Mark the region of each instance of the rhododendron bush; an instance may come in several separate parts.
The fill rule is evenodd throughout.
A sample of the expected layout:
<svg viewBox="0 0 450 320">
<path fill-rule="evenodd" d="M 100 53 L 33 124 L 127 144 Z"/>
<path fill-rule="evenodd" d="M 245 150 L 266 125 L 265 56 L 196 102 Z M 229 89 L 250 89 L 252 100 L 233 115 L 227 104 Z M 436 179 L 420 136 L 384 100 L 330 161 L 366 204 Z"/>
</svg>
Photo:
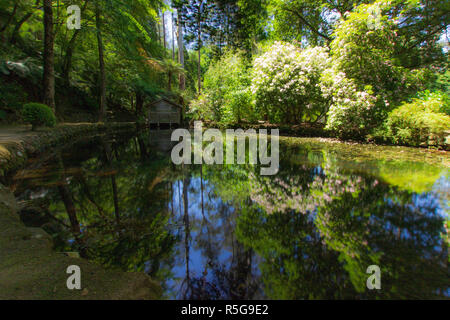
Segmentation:
<svg viewBox="0 0 450 320">
<path fill-rule="evenodd" d="M 328 100 L 322 93 L 320 83 L 321 75 L 330 65 L 330 58 L 325 48 L 315 47 L 303 50 L 292 44 L 280 42 L 276 42 L 268 51 L 254 61 L 251 90 L 254 95 L 256 108 L 260 116 L 272 122 L 298 123 L 304 121 L 314 121 L 325 115 L 328 109 Z"/>
<path fill-rule="evenodd" d="M 325 95 L 331 99 L 331 104 L 327 119 L 327 124 L 326 128 L 332 131 L 339 137 L 346 137 L 353 136 L 357 138 L 363 137 L 383 119 L 383 109 L 377 101 L 377 99 L 373 94 L 371 86 L 367 86 L 362 90 L 358 90 L 357 86 L 353 80 L 347 78 L 345 74 L 334 69 L 329 69 L 322 75 L 322 89 Z"/>
</svg>

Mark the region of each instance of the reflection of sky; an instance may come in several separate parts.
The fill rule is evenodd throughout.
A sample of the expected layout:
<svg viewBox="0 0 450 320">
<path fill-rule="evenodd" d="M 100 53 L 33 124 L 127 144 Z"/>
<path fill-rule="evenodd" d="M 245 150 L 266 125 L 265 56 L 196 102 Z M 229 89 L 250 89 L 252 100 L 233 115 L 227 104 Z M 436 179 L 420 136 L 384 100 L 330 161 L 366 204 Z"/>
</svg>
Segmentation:
<svg viewBox="0 0 450 320">
<path fill-rule="evenodd" d="M 450 209 L 450 180 L 448 176 L 444 175 L 443 175 L 434 184 L 432 189 L 433 193 L 441 195 L 439 197 L 439 198 L 441 202 L 441 206 L 442 208 L 440 213 L 443 214 L 444 217 L 448 217 Z"/>
<path fill-rule="evenodd" d="M 189 256 L 190 278 L 201 278 L 207 266 L 209 258 L 205 256 L 204 248 L 200 248 L 196 242 L 201 236 L 207 232 L 206 226 L 202 226 L 203 217 L 201 207 L 201 178 L 191 178 L 188 189 L 188 206 L 190 227 Z M 167 279 L 166 284 L 169 289 L 171 298 L 180 297 L 180 287 L 186 275 L 185 252 L 185 233 L 183 227 L 178 230 L 180 234 L 180 240 L 177 245 L 176 251 L 179 255 L 176 265 L 172 268 L 173 279 Z M 231 249 L 226 241 L 230 235 L 225 235 L 225 223 L 222 217 L 211 227 L 222 231 L 218 234 L 214 234 L 212 241 L 221 243 L 220 250 L 214 258 L 214 262 L 228 267 L 233 254 Z M 209 197 L 208 195 L 213 192 L 207 181 L 203 181 L 204 210 L 205 216 L 208 220 L 212 220 L 214 214 L 217 218 L 221 206 L 225 205 L 220 198 Z M 182 198 L 183 194 L 183 181 L 181 180 L 173 183 L 173 192 L 172 196 L 174 215 L 173 219 L 177 221 L 176 225 L 182 225 L 184 216 L 184 206 Z M 213 281 L 213 276 L 211 272 L 207 272 L 206 281 Z M 227 205 L 227 212 L 233 212 L 234 208 Z"/>
</svg>

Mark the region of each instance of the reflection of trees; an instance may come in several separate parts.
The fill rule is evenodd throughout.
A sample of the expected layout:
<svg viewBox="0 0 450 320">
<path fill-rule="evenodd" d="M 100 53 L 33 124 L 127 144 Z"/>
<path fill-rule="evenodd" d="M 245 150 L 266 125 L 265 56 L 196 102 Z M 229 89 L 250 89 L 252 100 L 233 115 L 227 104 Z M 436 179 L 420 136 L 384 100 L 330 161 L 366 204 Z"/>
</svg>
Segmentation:
<svg viewBox="0 0 450 320">
<path fill-rule="evenodd" d="M 59 194 L 64 205 L 68 218 L 69 218 L 71 231 L 75 238 L 78 246 L 79 251 L 81 256 L 86 257 L 86 248 L 84 240 L 81 233 L 80 224 L 77 215 L 77 211 L 74 204 L 73 199 L 67 179 L 64 166 L 63 161 L 59 154 L 58 159 L 59 168 L 61 173 L 61 180 L 58 184 L 58 188 Z"/>
<path fill-rule="evenodd" d="M 265 293 L 269 298 L 282 299 L 315 299 L 338 298 L 349 298 L 353 296 L 354 290 L 347 280 L 346 274 L 341 265 L 337 262 L 338 254 L 324 245 L 320 236 L 315 229 L 314 223 L 308 215 L 300 213 L 294 210 L 274 213 L 270 216 L 256 208 L 249 208 L 238 218 L 237 235 L 239 240 L 249 247 L 253 248 L 263 259 L 260 268 L 265 286 Z"/>
<path fill-rule="evenodd" d="M 293 170 L 288 166 L 284 166 L 279 175 L 272 179 L 252 175 L 252 198 L 257 201 L 258 206 L 248 207 L 238 219 L 238 239 L 262 256 L 265 261 L 260 265 L 268 296 L 275 298 L 295 299 L 302 298 L 339 298 L 358 297 L 405 298 L 436 297 L 444 293 L 448 285 L 447 254 L 441 238 L 443 218 L 438 215 L 439 204 L 432 194 L 419 196 L 379 182 L 375 179 L 354 174 L 341 174 L 335 166 L 324 170 L 306 166 Z M 382 272 L 382 291 L 369 293 L 366 287 L 367 267 L 373 264 L 380 265 Z M 267 207 L 272 214 L 267 214 L 257 207 Z"/>
<path fill-rule="evenodd" d="M 379 265 L 382 271 L 383 279 L 383 291 L 375 293 L 382 298 L 436 298 L 443 294 L 448 285 L 447 249 L 442 244 L 441 234 L 443 218 L 436 214 L 438 208 L 432 196 L 413 196 L 408 192 L 395 189 L 383 184 L 373 185 L 373 179 L 365 179 L 361 186 L 361 190 L 356 198 L 351 192 L 346 192 L 319 208 L 315 223 L 328 247 L 340 253 L 340 259 L 345 263 L 345 267 L 355 288 L 360 292 L 365 292 L 367 276 L 364 271 L 370 265 Z M 421 201 L 420 210 L 413 202 Z"/>
<path fill-rule="evenodd" d="M 183 198 L 191 199 L 189 219 L 190 223 L 190 233 L 193 249 L 201 253 L 205 261 L 203 266 L 193 272 L 186 273 L 183 288 L 183 298 L 196 299 L 249 299 L 254 298 L 257 291 L 259 289 L 254 272 L 254 254 L 252 250 L 243 247 L 237 240 L 234 234 L 236 217 L 240 213 L 222 199 L 215 188 L 211 188 L 211 184 L 209 180 L 204 181 L 204 177 L 212 177 L 211 169 L 217 173 L 214 168 L 203 166 L 191 167 L 191 176 L 190 185 L 186 186 L 186 179 L 183 184 Z M 189 195 L 185 195 L 185 190 L 189 190 Z M 189 287 L 185 286 L 189 280 Z"/>
<path fill-rule="evenodd" d="M 165 274 L 167 270 L 160 270 L 161 261 L 171 256 L 175 240 L 167 226 L 170 216 L 167 210 L 168 190 L 169 183 L 166 178 L 164 169 L 167 165 L 167 160 L 162 159 L 152 162 L 145 160 L 155 156 L 149 153 L 143 142 L 143 138 L 139 137 L 139 147 L 135 149 L 133 139 L 126 143 L 103 139 L 99 139 L 78 149 L 80 152 L 70 154 L 70 158 L 64 159 L 60 158 L 55 165 L 49 163 L 49 167 L 56 167 L 60 174 L 53 183 L 47 182 L 50 196 L 61 201 L 53 201 L 49 209 L 62 221 L 61 226 L 65 229 L 69 224 L 71 234 L 61 233 L 68 238 L 76 238 L 71 250 L 81 251 L 82 255 L 108 266 L 130 271 L 147 271 L 157 278 L 160 273 Z M 72 169 L 71 164 L 75 164 L 78 168 Z M 69 250 L 63 246 L 59 250 Z"/>
<path fill-rule="evenodd" d="M 86 247 L 85 255 L 107 266 L 130 271 L 146 271 L 179 297 L 198 299 L 249 299 L 267 296 L 278 299 L 323 298 L 425 298 L 442 297 L 448 281 L 446 244 L 440 238 L 443 220 L 437 213 L 439 204 L 432 194 L 418 195 L 407 189 L 394 187 L 359 172 L 366 172 L 362 164 L 346 169 L 335 153 L 307 146 L 283 149 L 279 174 L 273 177 L 260 176 L 258 167 L 235 165 L 174 167 L 164 153 L 160 154 L 148 145 L 148 139 L 143 135 L 122 140 L 99 139 L 67 155 L 63 152 L 59 160 L 51 165 L 44 184 L 53 200 L 48 211 L 56 214 L 55 220 L 65 231 L 61 236 L 75 240 L 70 249 L 80 251 Z M 365 287 L 366 267 L 376 263 L 382 268 L 382 291 L 370 293 Z"/>
</svg>

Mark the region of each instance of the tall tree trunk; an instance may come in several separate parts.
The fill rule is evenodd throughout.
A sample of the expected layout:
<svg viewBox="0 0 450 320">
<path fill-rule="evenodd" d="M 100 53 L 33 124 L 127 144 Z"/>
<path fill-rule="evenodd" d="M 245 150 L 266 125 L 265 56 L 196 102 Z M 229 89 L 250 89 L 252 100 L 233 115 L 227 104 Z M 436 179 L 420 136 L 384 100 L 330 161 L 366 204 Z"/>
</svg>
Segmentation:
<svg viewBox="0 0 450 320">
<path fill-rule="evenodd" d="M 145 144 L 141 137 L 137 137 L 140 153 L 141 159 L 144 160 L 148 157 L 148 152 Z"/>
<path fill-rule="evenodd" d="M 162 27 L 163 37 L 163 41 L 164 49 L 167 49 L 166 35 L 166 31 L 165 16 L 165 12 L 162 12 Z"/>
<path fill-rule="evenodd" d="M 71 229 L 72 232 L 77 239 L 81 234 L 81 231 L 79 223 L 77 216 L 76 209 L 73 202 L 71 194 L 65 182 L 62 185 L 58 186 L 58 189 L 63 202 L 65 207 L 70 221 Z"/>
<path fill-rule="evenodd" d="M 78 220 L 75 205 L 74 205 L 71 193 L 65 181 L 62 185 L 58 186 L 58 190 L 61 198 L 63 202 L 70 221 L 71 231 L 75 238 L 75 239 L 79 246 L 79 252 L 81 257 L 86 258 L 87 254 L 84 240 L 81 237 L 81 233 L 80 224 Z"/>
<path fill-rule="evenodd" d="M 171 90 L 172 84 L 171 86 L 172 82 L 172 71 L 169 71 L 168 74 L 168 89 L 169 93 L 172 89 Z"/>
<path fill-rule="evenodd" d="M 98 45 L 99 67 L 99 100 L 100 104 L 99 109 L 99 122 L 105 121 L 106 115 L 106 79 L 104 57 L 104 51 L 101 30 L 101 25 L 100 8 L 97 3 L 95 15 L 96 17 L 97 39 Z"/>
<path fill-rule="evenodd" d="M 140 115 L 142 113 L 144 100 L 142 95 L 141 92 L 136 91 L 136 115 Z"/>
<path fill-rule="evenodd" d="M 76 41 L 78 36 L 80 33 L 81 29 L 76 29 L 66 49 L 66 54 L 64 58 L 62 76 L 66 84 L 69 84 L 70 80 L 70 73 L 72 66 L 72 59 Z M 82 9 L 80 10 L 83 12 L 87 9 L 88 0 L 86 0 Z"/>
<path fill-rule="evenodd" d="M 111 182 L 113 193 L 113 197 L 115 212 L 116 223 L 118 227 L 120 224 L 120 210 L 118 196 L 118 192 L 116 179 L 115 175 L 112 175 L 111 178 Z"/>
<path fill-rule="evenodd" d="M 44 104 L 48 105 L 56 114 L 55 99 L 55 85 L 54 62 L 54 42 L 53 21 L 52 0 L 44 0 L 44 69 L 43 74 L 44 96 Z"/>
<path fill-rule="evenodd" d="M 182 21 L 181 8 L 180 7 L 177 11 L 178 17 L 178 44 L 179 58 L 179 62 L 183 69 L 184 69 L 185 65 L 184 56 L 183 32 Z M 186 86 L 185 74 L 181 73 L 180 72 L 179 79 L 179 85 L 180 91 L 184 91 Z M 184 120 L 185 112 L 185 105 L 183 100 L 181 97 L 180 101 L 183 108 L 182 111 L 182 121 Z"/>
<path fill-rule="evenodd" d="M 72 59 L 75 46 L 76 39 L 80 31 L 78 28 L 74 33 L 67 47 L 66 52 L 64 59 L 63 67 L 62 76 L 66 84 L 69 84 L 70 80 L 70 73 L 72 66 Z"/>
<path fill-rule="evenodd" d="M 201 32 L 201 12 L 199 12 L 198 19 L 198 61 L 198 93 L 200 96 L 201 92 L 201 47 L 202 49 L 201 37 L 202 33 Z"/>
<path fill-rule="evenodd" d="M 183 32 L 182 21 L 181 8 L 178 11 L 178 44 L 179 58 L 179 62 L 183 69 L 185 67 L 184 56 Z M 185 78 L 184 74 L 180 73 L 179 78 L 180 76 L 180 90 L 183 91 L 185 90 Z"/>
<path fill-rule="evenodd" d="M 175 40 L 174 23 L 174 16 L 172 12 L 171 17 L 171 26 L 172 42 L 172 60 L 175 60 Z"/>
</svg>

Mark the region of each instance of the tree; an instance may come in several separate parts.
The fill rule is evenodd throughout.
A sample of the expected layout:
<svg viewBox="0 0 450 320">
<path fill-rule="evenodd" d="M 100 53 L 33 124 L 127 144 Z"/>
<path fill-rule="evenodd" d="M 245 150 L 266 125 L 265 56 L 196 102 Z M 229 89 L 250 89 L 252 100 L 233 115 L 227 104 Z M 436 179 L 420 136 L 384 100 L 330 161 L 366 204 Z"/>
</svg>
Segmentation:
<svg viewBox="0 0 450 320">
<path fill-rule="evenodd" d="M 187 3 L 182 7 L 183 21 L 187 30 L 187 34 L 185 37 L 187 41 L 195 44 L 195 48 L 198 52 L 197 79 L 197 86 L 198 94 L 201 94 L 202 81 L 201 58 L 201 49 L 203 45 L 203 41 L 207 38 L 208 25 L 210 17 L 210 13 L 214 4 L 209 0 L 194 0 Z"/>
<path fill-rule="evenodd" d="M 183 31 L 183 26 L 184 22 L 182 13 L 184 9 L 184 2 L 180 0 L 176 0 L 173 2 L 173 6 L 177 11 L 177 35 L 178 57 L 178 61 L 182 68 L 186 67 L 185 66 L 184 49 L 184 45 L 183 38 L 184 40 Z M 179 74 L 179 87 L 181 91 L 184 91 L 186 87 L 186 82 L 184 74 Z M 183 112 L 184 115 L 184 109 Z"/>
<path fill-rule="evenodd" d="M 97 0 L 95 10 L 96 31 L 97 35 L 98 54 L 99 68 L 99 122 L 105 121 L 106 111 L 106 75 L 104 57 L 104 50 L 102 37 L 101 26 L 101 17 L 100 6 Z"/>
<path fill-rule="evenodd" d="M 54 58 L 54 43 L 53 20 L 53 15 L 52 0 L 44 0 L 44 62 L 43 83 L 44 97 L 43 102 L 51 108 L 56 113 L 55 98 L 55 81 Z"/>
<path fill-rule="evenodd" d="M 76 42 L 81 32 L 82 28 L 80 29 L 76 29 L 73 34 L 66 48 L 66 53 L 64 59 L 62 71 L 62 76 L 67 86 L 70 82 L 70 74 L 72 67 L 72 61 L 73 55 L 75 48 Z M 81 13 L 85 12 L 87 8 L 89 1 L 85 0 L 84 4 L 81 10 Z"/>
<path fill-rule="evenodd" d="M 204 85 L 204 92 L 202 96 L 191 104 L 192 111 L 197 112 L 206 118 L 202 119 L 214 120 L 225 124 L 240 123 L 242 119 L 253 120 L 254 116 L 252 97 L 250 90 L 251 79 L 250 74 L 250 66 L 246 64 L 245 52 L 241 51 L 234 52 L 230 50 L 224 54 L 220 60 L 213 62 L 205 74 Z M 202 102 L 205 98 L 206 102 Z"/>
<path fill-rule="evenodd" d="M 168 82 L 167 89 L 169 92 L 172 91 L 172 79 L 174 75 L 184 75 L 184 69 L 175 61 L 171 59 L 167 58 L 159 62 L 163 69 L 167 72 Z"/>
<path fill-rule="evenodd" d="M 287 41 L 297 40 L 298 41 L 306 40 L 309 45 L 325 45 L 332 41 L 332 33 L 336 24 L 336 20 L 340 18 L 345 19 L 345 13 L 351 11 L 355 5 L 370 1 L 352 0 L 337 1 L 319 0 L 271 0 L 271 11 L 274 16 L 274 26 L 273 35 L 275 39 Z"/>
</svg>

